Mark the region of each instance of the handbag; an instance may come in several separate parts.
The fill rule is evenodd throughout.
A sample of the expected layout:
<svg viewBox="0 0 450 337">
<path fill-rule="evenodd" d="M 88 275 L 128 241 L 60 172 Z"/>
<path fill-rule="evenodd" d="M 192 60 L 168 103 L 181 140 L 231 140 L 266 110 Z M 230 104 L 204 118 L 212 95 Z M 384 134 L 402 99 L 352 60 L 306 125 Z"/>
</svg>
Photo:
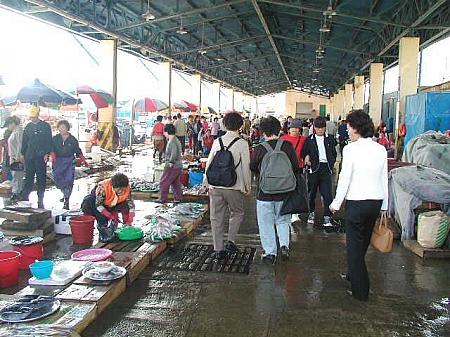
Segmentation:
<svg viewBox="0 0 450 337">
<path fill-rule="evenodd" d="M 307 213 L 309 212 L 309 207 L 307 189 L 305 180 L 301 174 L 297 174 L 296 181 L 296 188 L 290 192 L 288 196 L 284 201 L 282 207 L 280 211 L 280 215 Z"/>
<path fill-rule="evenodd" d="M 392 231 L 388 228 L 387 223 L 387 215 L 383 213 L 377 221 L 373 229 L 373 232 L 371 238 L 371 245 L 378 251 L 383 253 L 387 253 L 392 251 L 393 241 L 394 236 Z"/>
</svg>

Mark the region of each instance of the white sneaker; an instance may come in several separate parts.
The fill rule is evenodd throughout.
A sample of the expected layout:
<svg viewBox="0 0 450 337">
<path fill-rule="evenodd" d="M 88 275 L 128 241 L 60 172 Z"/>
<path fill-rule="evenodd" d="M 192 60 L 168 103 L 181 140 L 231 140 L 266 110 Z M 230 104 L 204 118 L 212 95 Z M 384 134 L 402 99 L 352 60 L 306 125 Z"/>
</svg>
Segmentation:
<svg viewBox="0 0 450 337">
<path fill-rule="evenodd" d="M 323 227 L 331 227 L 333 226 L 331 222 L 331 217 L 329 216 L 324 216 L 324 222 Z"/>
<path fill-rule="evenodd" d="M 313 225 L 315 221 L 315 214 L 316 213 L 313 212 L 309 213 L 309 214 L 307 222 L 308 224 Z"/>
<path fill-rule="evenodd" d="M 298 214 L 292 214 L 291 217 L 291 223 L 295 223 L 296 222 L 301 221 Z"/>
</svg>

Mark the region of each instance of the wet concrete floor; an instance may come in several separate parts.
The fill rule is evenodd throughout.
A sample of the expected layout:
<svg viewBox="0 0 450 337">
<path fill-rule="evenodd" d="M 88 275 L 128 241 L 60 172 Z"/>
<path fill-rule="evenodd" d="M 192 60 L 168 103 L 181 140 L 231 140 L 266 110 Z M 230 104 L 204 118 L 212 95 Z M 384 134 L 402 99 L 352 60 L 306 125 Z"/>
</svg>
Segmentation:
<svg viewBox="0 0 450 337">
<path fill-rule="evenodd" d="M 372 289 L 369 303 L 358 302 L 346 294 L 347 284 L 339 278 L 339 273 L 345 270 L 345 234 L 328 234 L 299 222 L 294 224 L 292 228 L 291 259 L 287 262 L 278 261 L 275 267 L 263 265 L 261 261 L 254 198 L 250 197 L 246 203 L 247 213 L 238 243 L 244 246 L 258 247 L 258 251 L 249 275 L 178 271 L 157 268 L 155 263 L 143 273 L 135 283 L 81 335 L 85 337 L 102 336 L 207 337 L 253 336 L 260 337 L 317 336 L 450 336 L 450 262 L 446 261 L 423 261 L 397 243 L 392 254 L 380 254 L 370 248 L 367 257 Z M 196 231 L 195 235 L 164 254 L 160 259 L 171 259 L 179 253 L 183 245 L 189 243 L 211 243 L 209 224 Z"/>
</svg>

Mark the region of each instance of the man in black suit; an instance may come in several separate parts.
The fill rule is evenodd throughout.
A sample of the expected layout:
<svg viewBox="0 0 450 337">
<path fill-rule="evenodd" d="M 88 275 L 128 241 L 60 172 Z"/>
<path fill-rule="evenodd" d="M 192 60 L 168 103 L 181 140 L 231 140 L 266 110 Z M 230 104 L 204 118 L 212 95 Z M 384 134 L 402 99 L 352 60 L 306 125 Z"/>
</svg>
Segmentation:
<svg viewBox="0 0 450 337">
<path fill-rule="evenodd" d="M 326 119 L 323 117 L 317 117 L 314 121 L 314 133 L 308 137 L 302 150 L 302 156 L 306 165 L 310 167 L 308 173 L 308 183 L 310 211 L 308 219 L 308 224 L 314 224 L 315 218 L 315 203 L 317 188 L 319 188 L 324 201 L 324 227 L 331 227 L 331 214 L 329 207 L 332 201 L 332 178 L 333 168 L 336 161 L 337 152 L 336 151 L 336 141 L 334 136 L 326 134 Z"/>
</svg>

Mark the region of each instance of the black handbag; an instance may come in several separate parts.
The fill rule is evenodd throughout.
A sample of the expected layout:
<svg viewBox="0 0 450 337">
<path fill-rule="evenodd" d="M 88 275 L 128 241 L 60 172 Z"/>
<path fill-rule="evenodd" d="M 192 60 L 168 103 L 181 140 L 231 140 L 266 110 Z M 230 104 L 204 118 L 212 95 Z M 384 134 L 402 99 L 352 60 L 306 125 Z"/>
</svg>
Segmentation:
<svg viewBox="0 0 450 337">
<path fill-rule="evenodd" d="M 306 182 L 302 174 L 297 174 L 297 184 L 295 190 L 289 193 L 288 197 L 284 201 L 282 207 L 280 211 L 280 215 L 294 214 L 305 213 L 309 213 L 309 208 L 307 187 Z"/>
<path fill-rule="evenodd" d="M 12 162 L 14 163 L 10 164 L 10 170 L 13 171 L 24 171 L 24 164 L 20 162 Z"/>
</svg>

